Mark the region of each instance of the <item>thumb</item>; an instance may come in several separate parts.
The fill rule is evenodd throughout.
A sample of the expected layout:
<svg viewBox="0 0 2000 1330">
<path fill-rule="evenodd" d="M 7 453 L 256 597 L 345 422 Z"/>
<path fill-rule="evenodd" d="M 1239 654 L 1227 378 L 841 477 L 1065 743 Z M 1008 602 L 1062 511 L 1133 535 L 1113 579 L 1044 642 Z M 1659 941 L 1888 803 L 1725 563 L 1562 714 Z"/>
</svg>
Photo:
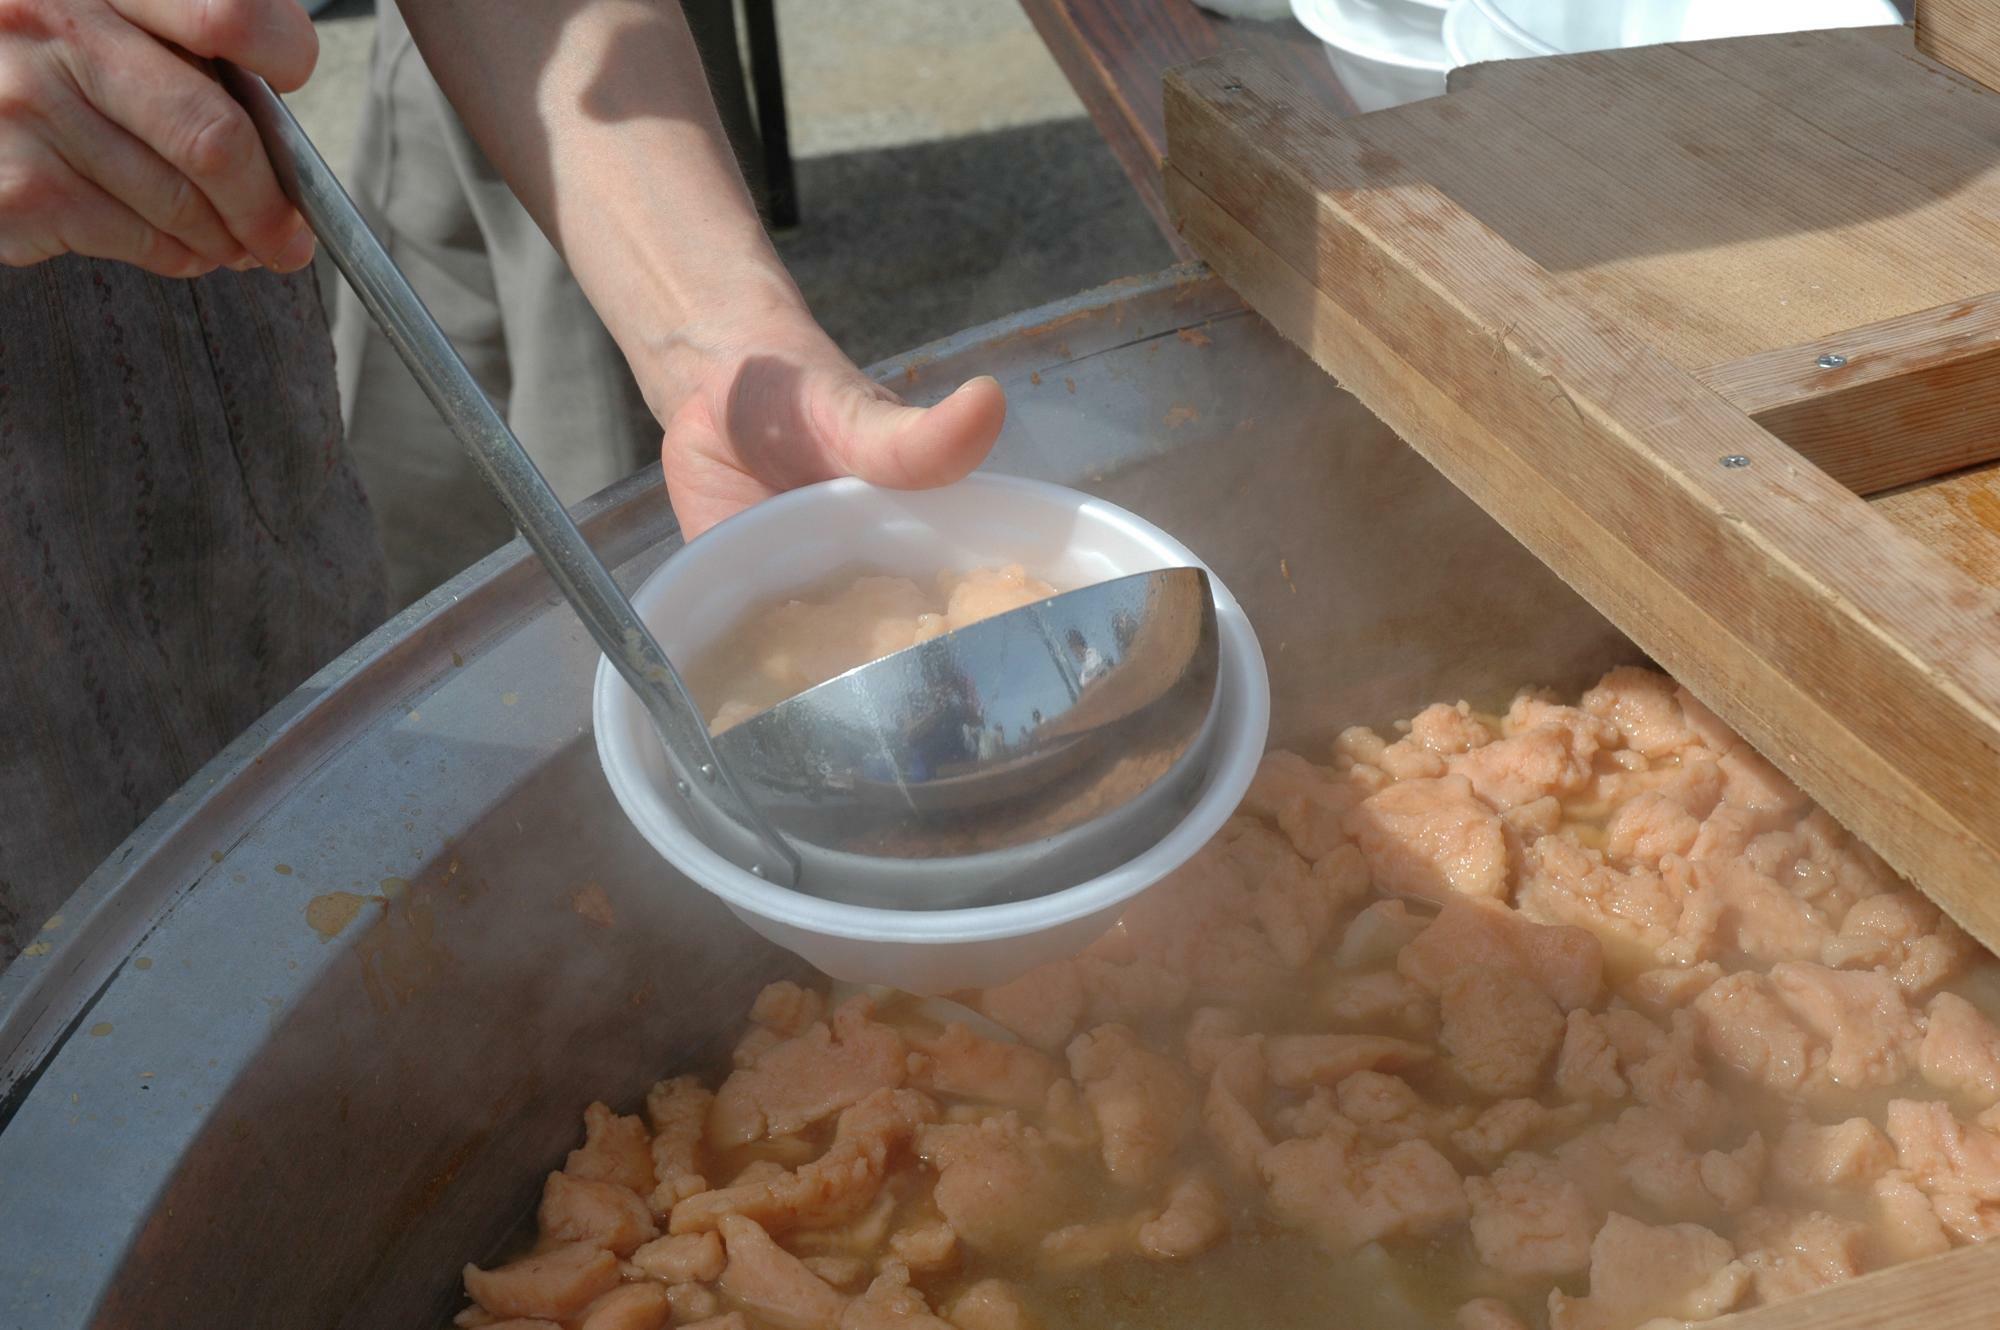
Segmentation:
<svg viewBox="0 0 2000 1330">
<path fill-rule="evenodd" d="M 1006 408 L 1004 392 L 994 377 L 982 376 L 969 381 L 935 405 L 921 409 L 872 391 L 848 394 L 840 409 L 819 418 L 819 448 L 841 471 L 873 484 L 896 489 L 920 489 L 952 483 L 976 469 L 989 453 L 1004 423 Z"/>
</svg>

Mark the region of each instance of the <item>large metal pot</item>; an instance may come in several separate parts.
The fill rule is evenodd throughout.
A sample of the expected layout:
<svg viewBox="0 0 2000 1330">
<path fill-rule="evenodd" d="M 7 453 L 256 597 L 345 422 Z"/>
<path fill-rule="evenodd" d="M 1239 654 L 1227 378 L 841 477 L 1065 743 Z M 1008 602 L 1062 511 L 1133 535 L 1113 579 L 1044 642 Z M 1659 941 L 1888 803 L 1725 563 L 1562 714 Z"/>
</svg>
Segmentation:
<svg viewBox="0 0 2000 1330">
<path fill-rule="evenodd" d="M 586 731 L 595 650 L 517 542 L 423 601 L 330 666 L 205 770 L 85 884 L 42 938 L 50 945 L 0 974 L 0 1327 L 439 1325 L 459 1303 L 457 1270 L 515 1233 L 593 1097 L 628 1106 L 664 1071 L 717 1064 L 758 985 L 799 968 L 666 868 L 624 824 L 604 787 Z M 1525 680 L 1570 687 L 1634 652 L 1607 624 L 1205 271 L 1191 267 L 1118 284 L 951 338 L 879 367 L 878 374 L 914 400 L 932 400 L 972 372 L 996 373 L 1013 403 L 994 467 L 1090 488 L 1160 523 L 1199 550 L 1247 606 L 1270 658 L 1278 743 L 1313 743 L 1439 697 L 1490 700 Z M 585 531 L 631 581 L 679 545 L 657 476 L 650 470 L 587 504 Z"/>
</svg>

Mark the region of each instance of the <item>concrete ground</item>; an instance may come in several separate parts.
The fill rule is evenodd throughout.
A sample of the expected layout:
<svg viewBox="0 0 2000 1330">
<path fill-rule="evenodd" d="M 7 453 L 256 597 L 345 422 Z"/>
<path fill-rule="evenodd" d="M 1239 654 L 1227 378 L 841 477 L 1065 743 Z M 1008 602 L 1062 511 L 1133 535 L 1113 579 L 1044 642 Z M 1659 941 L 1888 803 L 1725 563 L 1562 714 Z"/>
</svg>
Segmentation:
<svg viewBox="0 0 2000 1330">
<path fill-rule="evenodd" d="M 1172 261 L 1165 246 L 1028 22 L 1010 0 L 780 0 L 777 10 L 802 214 L 801 225 L 776 240 L 817 315 L 850 354 L 864 364 L 994 317 Z M 318 71 L 291 103 L 336 169 L 350 161 L 373 24 L 371 0 L 337 0 L 317 17 L 323 47 Z"/>
</svg>

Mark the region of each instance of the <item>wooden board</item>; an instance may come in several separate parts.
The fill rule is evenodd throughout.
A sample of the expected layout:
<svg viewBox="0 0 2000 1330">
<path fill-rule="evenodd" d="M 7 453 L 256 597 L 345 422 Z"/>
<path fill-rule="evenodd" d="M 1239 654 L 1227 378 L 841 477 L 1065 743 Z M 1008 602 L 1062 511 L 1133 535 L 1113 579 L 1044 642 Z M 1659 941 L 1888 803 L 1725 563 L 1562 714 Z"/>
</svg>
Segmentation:
<svg viewBox="0 0 2000 1330">
<path fill-rule="evenodd" d="M 1945 1254 L 1892 1267 L 1803 1296 L 1703 1323 L 1705 1330 L 1988 1330 L 1995 1324 L 1995 1295 L 2000 1286 L 2000 1243 L 1954 1250 Z"/>
<path fill-rule="evenodd" d="M 1987 0 L 1916 0 L 1915 14 L 1918 45 L 1926 54 L 1976 79 L 1990 88 L 2000 89 L 2000 12 Z"/>
<path fill-rule="evenodd" d="M 1457 72 L 1450 96 L 1354 120 L 1354 140 L 1434 185 L 1548 274 L 1565 297 L 1615 320 L 1684 367 L 1718 364 L 2000 290 L 2000 101 L 1960 75 L 1916 59 L 1907 30 L 1887 29 L 1658 47 L 1542 61 L 1507 61 Z"/>
<path fill-rule="evenodd" d="M 1871 507 L 1707 385 L 1695 372 L 2000 291 L 2000 174 L 1979 157 L 1972 136 L 2000 145 L 2000 115 L 1969 82 L 1916 56 L 1906 34 L 1832 34 L 1593 55 L 1484 68 L 1443 101 L 1337 122 L 1251 60 L 1224 55 L 1168 77 L 1168 199 L 1193 246 L 1254 305 L 1819 799 L 1991 946 L 2000 939 L 2000 589 L 1971 575 L 1993 533 L 1967 515 L 1994 492 L 1953 477 Z M 1899 459 L 1898 475 L 1934 473 L 1959 464 L 1963 453 Z M 1931 121 L 1888 114 L 1890 104 L 1961 117 L 1931 145 Z M 1879 112 L 1828 134 L 1821 101 Z M 1868 69 L 1879 84 L 1858 93 L 1835 74 Z M 1793 392 L 1745 372 L 1736 392 Z M 1647 98 L 1685 108 L 1651 115 Z"/>
<path fill-rule="evenodd" d="M 2000 586 L 2000 467 L 1988 465 L 1877 495 L 1872 505 L 1893 523 L 1938 550 L 1963 571 L 1988 586 Z"/>
<path fill-rule="evenodd" d="M 1414 170 L 1541 268 L 1568 299 L 1621 325 L 1722 390 L 1746 376 L 1769 378 L 1797 350 L 1795 394 L 1739 401 L 1794 447 L 1863 493 L 2000 456 L 2000 399 L 1968 400 L 1958 395 L 1991 381 L 1979 357 L 1994 348 L 2000 310 L 1964 306 L 2000 287 L 2000 99 L 1962 75 L 1916 56 L 1907 29 L 1874 29 L 1650 48 L 1549 61 L 1510 61 L 1456 72 L 1451 96 L 1357 119 L 1348 129 L 1385 177 L 1392 164 Z M 1910 355 L 1935 358 L 1931 370 L 1955 390 L 1942 396 L 1904 377 Z M 1882 449 L 1884 423 L 1894 421 L 1904 448 L 1933 459 L 1915 473 Z M 1844 369 L 1821 373 L 1813 362 L 1825 351 L 1845 355 Z"/>
<path fill-rule="evenodd" d="M 1786 346 L 1694 371 L 1698 379 L 1841 483 L 1863 496 L 2000 458 L 2000 296 L 1988 295 L 1834 334 L 1801 346 Z"/>
<path fill-rule="evenodd" d="M 1352 114 L 1354 105 L 1333 74 L 1318 41 L 1295 21 L 1228 20 L 1199 9 L 1192 0 L 1020 0 L 1021 4 L 1144 203 L 1181 258 L 1192 256 L 1167 216 L 1160 171 L 1166 145 L 1161 77 L 1166 69 L 1228 49 L 1251 51 L 1335 114 Z"/>
</svg>

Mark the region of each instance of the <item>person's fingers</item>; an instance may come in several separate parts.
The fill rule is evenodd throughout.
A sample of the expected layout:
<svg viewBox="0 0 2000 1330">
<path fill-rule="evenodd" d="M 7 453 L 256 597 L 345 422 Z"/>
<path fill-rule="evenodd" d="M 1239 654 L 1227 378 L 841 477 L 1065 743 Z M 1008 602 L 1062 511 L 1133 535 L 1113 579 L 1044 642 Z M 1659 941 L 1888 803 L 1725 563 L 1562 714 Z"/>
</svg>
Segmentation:
<svg viewBox="0 0 2000 1330">
<path fill-rule="evenodd" d="M 87 98 L 114 123 L 138 138 L 200 190 L 237 243 L 256 261 L 281 272 L 303 268 L 313 257 L 313 236 L 281 190 L 250 117 L 206 69 L 178 56 L 132 26 L 108 27 L 71 67 Z"/>
<path fill-rule="evenodd" d="M 63 107 L 50 118 L 58 151 L 73 169 L 151 224 L 212 264 L 223 265 L 237 261 L 245 254 L 201 189 L 144 144 L 79 100 Z"/>
<path fill-rule="evenodd" d="M 719 414 L 696 398 L 670 421 L 663 439 L 662 462 L 675 512 L 689 540 L 739 511 L 787 489 L 848 474 L 890 488 L 921 488 L 950 483 L 973 471 L 988 453 L 1004 421 L 1005 399 L 997 382 L 987 376 L 973 380 L 930 408 L 910 407 L 851 369 L 843 372 L 789 373 L 785 392 L 769 381 L 747 392 L 741 375 Z"/>
<path fill-rule="evenodd" d="M 166 277 L 194 277 L 213 270 L 217 266 L 154 226 L 96 186 L 78 178 L 78 192 L 65 217 L 59 236 L 71 252 L 89 257 L 126 262 Z"/>
<path fill-rule="evenodd" d="M 782 491 L 699 446 L 690 446 L 670 432 L 663 441 L 662 460 L 670 500 L 684 538 L 692 540 L 720 522 Z"/>
<path fill-rule="evenodd" d="M 318 52 L 318 36 L 308 14 L 296 0 L 110 0 L 111 7 L 133 24 L 200 57 L 226 59 L 265 78 L 278 91 L 291 91 L 303 85 L 314 69 Z"/>
<path fill-rule="evenodd" d="M 0 189 L 0 261 L 12 266 L 26 266 L 66 252 L 129 263 L 167 277 L 190 277 L 215 267 L 50 154 L 11 161 Z"/>
<path fill-rule="evenodd" d="M 918 488 L 955 481 L 976 467 L 998 435 L 1005 413 L 1004 394 L 992 378 L 975 379 L 932 408 L 912 408 L 847 362 L 829 344 L 820 364 L 805 364 L 780 356 L 754 356 L 738 367 L 716 421 L 727 456 L 762 482 L 780 490 L 848 474 L 891 488 Z"/>
<path fill-rule="evenodd" d="M 1006 407 L 1003 390 L 995 379 L 984 376 L 971 380 L 934 406 L 918 409 L 872 393 L 851 389 L 836 392 L 812 414 L 819 447 L 835 460 L 842 472 L 888 488 L 917 489 L 952 483 L 976 469 L 995 443 L 1004 422 Z"/>
</svg>

